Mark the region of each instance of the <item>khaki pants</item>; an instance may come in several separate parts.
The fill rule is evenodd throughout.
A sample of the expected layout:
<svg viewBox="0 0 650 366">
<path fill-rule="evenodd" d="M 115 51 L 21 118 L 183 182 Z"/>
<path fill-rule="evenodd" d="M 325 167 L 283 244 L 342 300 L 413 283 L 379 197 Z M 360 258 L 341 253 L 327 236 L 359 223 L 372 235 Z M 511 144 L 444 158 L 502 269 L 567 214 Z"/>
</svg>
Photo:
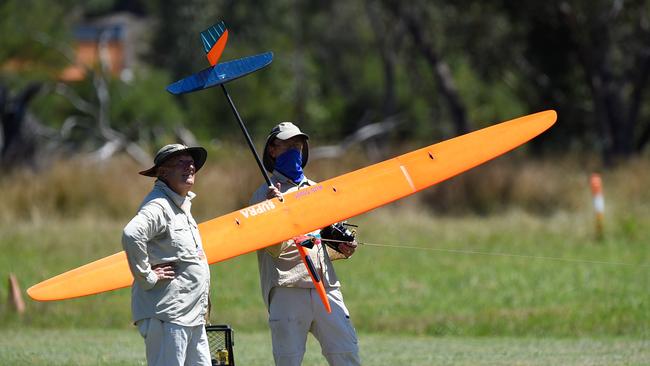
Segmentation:
<svg viewBox="0 0 650 366">
<path fill-rule="evenodd" d="M 326 289 L 333 313 L 327 313 L 315 289 L 277 287 L 272 289 L 269 313 L 269 324 L 272 335 L 273 352 L 276 366 L 296 366 L 301 365 L 305 350 L 308 331 L 312 333 L 319 342 L 321 346 L 322 353 L 330 365 L 335 366 L 360 365 L 356 333 L 350 321 L 348 311 L 344 304 L 341 292 L 338 288 Z"/>
<path fill-rule="evenodd" d="M 154 318 L 150 318 L 136 322 L 141 334 L 145 338 L 146 354 L 148 366 L 211 366 L 210 354 L 208 341 L 204 325 L 201 325 L 189 327 L 161 321 Z"/>
</svg>

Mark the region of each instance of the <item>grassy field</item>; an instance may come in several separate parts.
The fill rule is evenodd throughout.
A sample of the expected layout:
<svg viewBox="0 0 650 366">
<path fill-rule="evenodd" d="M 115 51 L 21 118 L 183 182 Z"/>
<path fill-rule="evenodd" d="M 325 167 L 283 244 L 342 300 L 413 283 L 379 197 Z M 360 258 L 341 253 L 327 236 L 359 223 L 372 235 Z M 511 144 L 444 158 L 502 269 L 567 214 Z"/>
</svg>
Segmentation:
<svg viewBox="0 0 650 366">
<path fill-rule="evenodd" d="M 650 341 L 625 338 L 570 339 L 504 338 L 474 337 L 450 338 L 361 333 L 360 338 L 362 364 L 373 365 L 398 365 L 421 366 L 446 365 L 561 365 L 565 366 L 580 365 L 606 366 L 629 365 L 650 365 Z M 135 330 L 48 330 L 26 329 L 26 330 L 0 330 L 0 364 L 5 365 L 145 365 L 143 341 Z M 235 363 L 239 365 L 255 366 L 272 364 L 271 346 L 268 335 L 264 332 L 235 333 Z M 310 337 L 304 361 L 304 365 L 326 365 L 316 342 Z"/>
<path fill-rule="evenodd" d="M 413 249 L 362 246 L 353 258 L 336 264 L 355 326 L 365 332 L 398 332 L 404 334 L 458 336 L 611 336 L 618 335 L 643 337 L 650 331 L 649 293 L 650 233 L 646 228 L 631 229 L 622 224 L 612 228 L 603 241 L 592 240 L 590 216 L 562 214 L 541 218 L 515 212 L 501 216 L 453 218 L 429 216 L 406 205 L 365 215 L 355 220 L 361 227 L 360 239 L 367 242 L 422 248 Z M 0 239 L 3 255 L 0 259 L 0 269 L 17 275 L 24 287 L 68 269 L 119 250 L 121 221 L 80 219 L 74 220 L 11 225 L 2 227 Z M 248 331 L 262 330 L 266 327 L 265 311 L 261 301 L 255 255 L 247 255 L 213 266 L 212 321 L 230 323 L 237 329 Z M 21 320 L 4 311 L 3 321 L 7 326 L 70 327 L 129 327 L 129 289 L 123 289 L 102 295 L 59 302 L 43 303 L 29 301 L 27 314 Z M 536 257 L 545 257 L 625 263 L 630 265 L 599 264 L 542 259 Z M 470 250 L 484 254 L 467 254 L 437 250 Z M 530 257 L 503 256 L 498 253 L 525 255 Z M 6 298 L 6 287 L 0 296 Z"/>
<path fill-rule="evenodd" d="M 360 241 L 384 246 L 362 245 L 352 259 L 335 263 L 354 325 L 360 333 L 362 355 L 366 364 L 399 363 L 414 365 L 448 364 L 589 365 L 650 365 L 648 341 L 650 337 L 650 191 L 650 171 L 645 160 L 604 174 L 607 209 L 604 238 L 596 239 L 586 172 L 571 164 L 540 162 L 529 168 L 518 163 L 511 167 L 495 165 L 497 172 L 483 171 L 490 180 L 458 180 L 356 218 Z M 0 213 L 0 278 L 14 272 L 24 290 L 29 286 L 59 273 L 121 250 L 121 230 L 152 182 L 134 179 L 112 164 L 80 180 L 74 178 L 75 164 L 67 164 L 37 177 L 26 172 L 0 179 L 0 186 L 7 198 L 7 209 Z M 142 343 L 130 323 L 130 294 L 128 289 L 63 302 L 39 303 L 26 298 L 27 310 L 23 316 L 16 315 L 5 300 L 8 296 L 6 285 L 0 287 L 0 364 L 137 364 L 142 361 Z M 212 266 L 212 323 L 229 323 L 238 333 L 237 355 L 242 364 L 271 364 L 264 305 L 261 300 L 255 255 L 246 255 Z M 245 200 L 244 193 L 226 194 L 241 185 L 243 191 L 252 189 L 251 177 L 227 164 L 204 170 L 196 207 L 197 219 L 204 220 L 237 207 Z M 473 186 L 480 190 L 465 209 L 442 215 L 433 201 L 461 197 Z M 322 364 L 317 347 L 311 345 L 306 364 Z M 339 168 L 323 165 L 318 175 L 333 176 Z M 523 205 L 490 206 L 500 199 L 519 201 Z M 494 207 L 475 211 L 471 207 Z M 223 172 L 236 171 L 231 177 Z"/>
</svg>

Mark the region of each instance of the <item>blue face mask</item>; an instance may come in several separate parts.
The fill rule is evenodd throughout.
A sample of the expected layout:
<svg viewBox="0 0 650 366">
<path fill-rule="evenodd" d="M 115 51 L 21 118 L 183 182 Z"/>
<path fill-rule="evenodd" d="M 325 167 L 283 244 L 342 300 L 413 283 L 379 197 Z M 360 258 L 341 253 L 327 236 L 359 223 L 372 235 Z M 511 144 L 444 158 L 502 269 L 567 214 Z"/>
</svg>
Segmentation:
<svg viewBox="0 0 650 366">
<path fill-rule="evenodd" d="M 304 178 L 304 174 L 302 168 L 302 159 L 301 152 L 296 149 L 289 149 L 277 157 L 275 163 L 275 169 L 290 179 L 295 183 L 300 183 Z"/>
</svg>

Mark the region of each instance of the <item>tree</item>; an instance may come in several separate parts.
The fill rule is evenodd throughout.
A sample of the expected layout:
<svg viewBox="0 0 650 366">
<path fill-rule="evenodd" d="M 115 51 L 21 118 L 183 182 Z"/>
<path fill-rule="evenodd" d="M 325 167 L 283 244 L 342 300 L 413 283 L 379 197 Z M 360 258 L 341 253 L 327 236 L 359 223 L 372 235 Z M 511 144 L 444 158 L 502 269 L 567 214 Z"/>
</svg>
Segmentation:
<svg viewBox="0 0 650 366">
<path fill-rule="evenodd" d="M 644 104 L 644 96 L 650 86 L 648 82 L 650 71 L 650 1 L 585 1 L 581 0 L 563 1 L 542 2 L 528 1 L 512 7 L 508 2 L 504 7 L 511 16 L 511 21 L 519 25 L 528 39 L 526 51 L 530 57 L 530 65 L 546 83 L 547 90 L 566 113 L 561 113 L 561 119 L 575 125 L 581 118 L 591 122 L 572 129 L 566 137 L 575 139 L 594 131 L 605 161 L 610 163 L 639 153 L 647 144 L 650 137 L 650 112 Z M 589 108 L 582 110 L 583 100 L 589 100 Z"/>
<path fill-rule="evenodd" d="M 467 109 L 458 91 L 454 77 L 446 60 L 445 56 L 435 44 L 429 33 L 425 31 L 427 25 L 433 24 L 430 14 L 435 7 L 423 2 L 416 2 L 406 3 L 398 1 L 388 1 L 387 4 L 391 10 L 403 23 L 416 49 L 424 58 L 429 63 L 434 74 L 439 93 L 446 102 L 457 134 L 463 134 L 469 132 L 470 128 L 467 116 Z"/>
<path fill-rule="evenodd" d="M 65 64 L 66 58 L 57 50 L 48 45 L 52 42 L 63 42 L 69 38 L 68 29 L 60 24 L 65 15 L 63 3 L 49 4 L 37 1 L 27 6 L 21 1 L 9 0 L 0 4 L 0 31 L 3 35 L 0 39 L 0 123 L 2 127 L 2 134 L 0 138 L 0 164 L 3 168 L 10 169 L 20 165 L 36 166 L 43 139 L 49 137 L 49 131 L 39 119 L 29 112 L 28 108 L 43 91 L 48 80 Z"/>
<path fill-rule="evenodd" d="M 35 163 L 37 148 L 37 143 L 36 136 L 34 131 L 36 123 L 32 120 L 27 118 L 27 107 L 43 86 L 39 83 L 33 83 L 27 86 L 16 95 L 12 96 L 7 87 L 0 85 L 0 123 L 2 126 L 2 143 L 0 151 L 0 166 L 8 169 L 21 165 L 34 165 Z"/>
</svg>

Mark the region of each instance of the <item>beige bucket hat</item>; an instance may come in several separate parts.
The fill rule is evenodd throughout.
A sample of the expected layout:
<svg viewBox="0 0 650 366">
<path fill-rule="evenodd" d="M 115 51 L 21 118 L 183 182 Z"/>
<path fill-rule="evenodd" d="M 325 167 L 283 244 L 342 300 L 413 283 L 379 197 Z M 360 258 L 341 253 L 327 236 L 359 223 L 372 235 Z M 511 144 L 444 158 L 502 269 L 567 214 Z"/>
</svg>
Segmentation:
<svg viewBox="0 0 650 366">
<path fill-rule="evenodd" d="M 207 158 L 207 151 L 202 147 L 190 147 L 180 144 L 170 144 L 162 147 L 156 154 L 154 161 L 154 166 L 149 169 L 139 172 L 139 174 L 146 176 L 153 177 L 157 177 L 157 169 L 166 161 L 170 158 L 179 154 L 186 153 L 192 156 L 194 163 L 195 171 L 199 171 L 204 164 Z"/>
</svg>

